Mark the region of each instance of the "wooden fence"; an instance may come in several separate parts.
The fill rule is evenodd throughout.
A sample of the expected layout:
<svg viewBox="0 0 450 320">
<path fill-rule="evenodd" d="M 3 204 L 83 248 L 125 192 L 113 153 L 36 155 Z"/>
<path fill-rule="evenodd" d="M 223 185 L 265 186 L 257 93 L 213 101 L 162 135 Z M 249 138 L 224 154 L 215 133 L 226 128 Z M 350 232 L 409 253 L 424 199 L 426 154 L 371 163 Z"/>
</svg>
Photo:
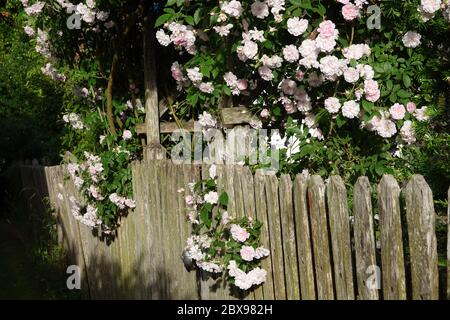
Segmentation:
<svg viewBox="0 0 450 320">
<path fill-rule="evenodd" d="M 293 181 L 289 176 L 264 175 L 260 170 L 254 176 L 247 167 L 233 166 L 218 166 L 219 188 L 228 192 L 230 197 L 229 212 L 238 216 L 246 215 L 263 221 L 262 241 L 270 249 L 271 255 L 261 263 L 268 273 L 266 283 L 247 296 L 242 297 L 219 281 L 194 271 L 188 272 L 184 267 L 181 255 L 190 230 L 186 221 L 184 197 L 176 191 L 207 173 L 206 167 L 190 165 L 176 165 L 166 160 L 150 160 L 133 164 L 133 187 L 138 207 L 122 220 L 115 241 L 108 243 L 95 236 L 91 230 L 75 221 L 71 214 L 71 196 L 79 197 L 72 182 L 64 179 L 65 167 L 21 167 L 22 177 L 27 188 L 39 189 L 39 194 L 48 194 L 57 214 L 59 238 L 69 252 L 73 263 L 79 265 L 82 271 L 82 289 L 90 298 L 189 299 L 336 299 L 340 300 L 353 299 L 439 299 L 439 292 L 450 297 L 450 281 L 445 284 L 445 270 L 441 270 L 444 281 L 439 281 L 435 217 L 431 190 L 421 176 L 413 176 L 402 190 L 393 176 L 384 176 L 378 185 L 376 198 L 367 177 L 360 177 L 353 190 L 353 208 L 348 207 L 348 195 L 342 179 L 336 175 L 325 182 L 318 176 L 307 177 L 299 174 Z"/>
</svg>

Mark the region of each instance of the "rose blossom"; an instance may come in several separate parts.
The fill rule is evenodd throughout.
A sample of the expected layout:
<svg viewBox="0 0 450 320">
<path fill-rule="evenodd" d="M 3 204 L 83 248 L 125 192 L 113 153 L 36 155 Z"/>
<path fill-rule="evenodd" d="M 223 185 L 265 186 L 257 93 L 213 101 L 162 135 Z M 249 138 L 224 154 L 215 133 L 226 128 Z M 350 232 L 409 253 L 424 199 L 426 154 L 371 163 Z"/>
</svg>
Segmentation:
<svg viewBox="0 0 450 320">
<path fill-rule="evenodd" d="M 122 138 L 125 140 L 128 140 L 132 138 L 132 134 L 130 130 L 125 130 L 124 132 L 123 130 L 123 134 Z"/>
<path fill-rule="evenodd" d="M 256 17 L 260 19 L 263 19 L 269 16 L 269 10 L 268 6 L 265 2 L 261 2 L 257 0 L 251 6 L 251 13 Z"/>
<path fill-rule="evenodd" d="M 254 258 L 255 254 L 255 250 L 253 247 L 249 246 L 243 246 L 240 251 L 240 254 L 243 260 L 246 261 L 252 261 Z"/>
<path fill-rule="evenodd" d="M 405 47 L 410 48 L 414 48 L 418 47 L 421 43 L 421 35 L 418 33 L 413 31 L 409 31 L 403 36 L 402 40 Z"/>
<path fill-rule="evenodd" d="M 394 120 L 400 120 L 404 118 L 405 116 L 406 110 L 404 106 L 398 103 L 395 103 L 389 110 L 390 114 Z"/>
<path fill-rule="evenodd" d="M 213 93 L 214 89 L 214 87 L 212 83 L 210 82 L 206 82 L 208 83 L 201 83 L 198 88 L 201 92 L 209 94 Z"/>
<path fill-rule="evenodd" d="M 409 113 L 413 113 L 417 108 L 416 104 L 413 102 L 408 102 L 406 106 L 406 108 Z"/>
<path fill-rule="evenodd" d="M 250 236 L 249 232 L 244 228 L 241 227 L 241 226 L 234 224 L 232 225 L 231 226 L 230 231 L 233 239 L 236 241 L 241 242 L 241 243 L 246 241 Z"/>
<path fill-rule="evenodd" d="M 217 204 L 219 197 L 217 192 L 211 191 L 205 195 L 204 198 L 205 202 L 212 204 Z"/>
<path fill-rule="evenodd" d="M 421 0 L 421 9 L 425 12 L 431 14 L 432 14 L 439 10 L 442 2 L 441 0 Z"/>
<path fill-rule="evenodd" d="M 377 102 L 380 97 L 380 92 L 379 87 L 377 82 L 373 80 L 365 80 L 364 85 L 364 89 L 366 97 L 367 100 L 371 102 Z"/>
<path fill-rule="evenodd" d="M 284 59 L 288 62 L 292 63 L 298 60 L 299 58 L 299 53 L 298 48 L 294 45 L 288 45 L 283 49 L 283 53 Z"/>
<path fill-rule="evenodd" d="M 305 32 L 307 30 L 308 26 L 308 20 L 304 19 L 300 19 L 297 17 L 292 18 L 288 19 L 287 23 L 288 31 L 289 33 L 295 36 L 299 36 Z"/>
<path fill-rule="evenodd" d="M 203 76 L 201 72 L 200 74 L 200 69 L 197 67 L 194 68 L 186 69 L 188 77 L 191 81 L 195 83 L 197 82 L 201 82 L 203 78 Z"/>
<path fill-rule="evenodd" d="M 402 140 L 406 142 L 407 144 L 411 144 L 415 142 L 416 142 L 415 132 L 413 126 L 412 127 L 412 122 L 408 120 L 409 121 L 405 121 L 402 128 L 401 127 L 400 133 Z"/>
<path fill-rule="evenodd" d="M 345 80 L 349 83 L 356 83 L 359 79 L 360 73 L 357 69 L 350 67 L 344 71 L 344 76 Z"/>
<path fill-rule="evenodd" d="M 242 6 L 240 2 L 235 0 L 229 1 L 231 2 L 226 1 L 221 4 L 221 10 L 229 16 L 237 18 L 241 16 L 243 12 L 243 10 Z"/>
<path fill-rule="evenodd" d="M 171 68 L 172 76 L 176 81 L 183 81 L 184 79 L 184 77 L 182 71 L 178 62 L 176 61 L 172 64 Z"/>
<path fill-rule="evenodd" d="M 348 101 L 343 104 L 342 111 L 343 116 L 347 118 L 352 119 L 358 116 L 359 112 L 360 112 L 360 108 L 359 104 L 355 101 L 353 100 L 349 100 L 351 101 Z"/>
<path fill-rule="evenodd" d="M 270 115 L 270 113 L 268 109 L 263 109 L 260 114 L 261 117 L 264 118 L 268 118 Z"/>
<path fill-rule="evenodd" d="M 414 115 L 415 116 L 417 120 L 422 121 L 426 121 L 430 118 L 426 115 L 427 107 L 425 106 L 419 109 L 415 110 Z"/>
<path fill-rule="evenodd" d="M 341 105 L 339 99 L 334 97 L 330 97 L 325 100 L 325 107 L 328 112 L 333 114 L 338 113 L 341 107 Z"/>
<path fill-rule="evenodd" d="M 324 20 L 326 21 L 321 22 L 319 26 L 318 31 L 323 37 L 335 37 L 335 33 L 336 29 L 335 30 L 335 25 L 332 21 L 328 20 Z"/>
<path fill-rule="evenodd" d="M 266 66 L 263 66 L 259 68 L 258 71 L 262 79 L 266 81 L 270 81 L 272 80 L 274 76 L 272 70 Z"/>
<path fill-rule="evenodd" d="M 281 82 L 280 87 L 284 94 L 289 95 L 294 95 L 295 92 L 297 88 L 297 86 L 296 82 L 290 79 L 285 79 Z"/>
<path fill-rule="evenodd" d="M 246 90 L 248 87 L 248 81 L 244 79 L 239 79 L 237 82 L 237 88 L 242 91 Z"/>
<path fill-rule="evenodd" d="M 359 8 L 356 6 L 350 3 L 346 4 L 342 7 L 342 12 L 344 19 L 348 21 L 352 21 L 353 20 L 359 16 Z"/>
</svg>

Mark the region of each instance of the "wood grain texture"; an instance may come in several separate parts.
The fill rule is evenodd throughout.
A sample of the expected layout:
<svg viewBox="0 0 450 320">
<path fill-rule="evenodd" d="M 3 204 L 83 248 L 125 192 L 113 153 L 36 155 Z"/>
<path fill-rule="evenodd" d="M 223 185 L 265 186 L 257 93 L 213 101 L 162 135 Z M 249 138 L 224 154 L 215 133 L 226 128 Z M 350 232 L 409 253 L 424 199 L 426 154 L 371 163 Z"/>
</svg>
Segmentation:
<svg viewBox="0 0 450 320">
<path fill-rule="evenodd" d="M 308 191 L 308 199 L 311 224 L 312 237 L 315 271 L 316 278 L 317 298 L 320 300 L 334 300 L 333 284 L 329 238 L 327 222 L 327 218 L 325 198 L 325 186 L 321 176 L 312 176 L 309 182 Z"/>
<path fill-rule="evenodd" d="M 378 186 L 378 204 L 380 213 L 381 251 L 382 272 L 383 298 L 386 300 L 406 300 L 406 290 L 405 273 L 401 222 L 400 211 L 400 188 L 395 178 L 389 175 L 384 175 Z"/>
<path fill-rule="evenodd" d="M 341 300 L 354 300 L 353 272 L 351 250 L 349 218 L 347 199 L 347 192 L 342 178 L 338 176 L 331 176 L 327 185 L 327 194 L 328 214 L 330 225 L 330 229 L 334 269 L 334 279 L 335 283 L 336 299 Z"/>
<path fill-rule="evenodd" d="M 268 207 L 266 195 L 265 176 L 263 170 L 257 170 L 254 178 L 255 190 L 256 214 L 257 219 L 262 222 L 261 237 L 261 242 L 270 248 L 269 222 L 268 213 Z M 261 264 L 262 268 L 266 270 L 267 274 L 266 281 L 262 287 L 263 295 L 264 300 L 272 300 L 275 298 L 274 279 L 273 258 L 271 254 L 265 259 L 263 259 Z"/>
<path fill-rule="evenodd" d="M 369 268 L 377 265 L 376 259 L 375 242 L 371 193 L 371 188 L 370 183 L 367 177 L 359 177 L 354 187 L 353 203 L 354 225 L 355 258 L 356 262 L 356 271 L 358 294 L 358 299 L 365 300 L 378 300 L 379 298 L 378 290 L 367 283 L 369 276 L 368 272 Z"/>
<path fill-rule="evenodd" d="M 404 191 L 407 218 L 411 265 L 412 289 L 412 296 L 414 300 L 435 300 L 439 299 L 439 279 L 438 268 L 437 243 L 435 229 L 436 225 L 433 198 L 431 189 L 421 175 L 414 175 L 409 181 Z"/>
<path fill-rule="evenodd" d="M 71 212 L 75 203 L 85 203 L 72 181 L 67 179 L 67 169 L 63 166 L 47 168 L 27 166 L 18 170 L 29 210 L 44 210 L 42 198 L 48 195 L 57 219 L 58 240 L 69 252 L 70 262 L 81 266 L 83 296 L 93 299 L 235 299 L 229 287 L 214 280 L 208 281 L 205 286 L 201 285 L 195 272 L 187 272 L 180 257 L 192 228 L 186 220 L 185 196 L 176 191 L 193 181 L 199 181 L 201 172 L 206 178 L 207 168 L 194 165 L 176 165 L 167 160 L 147 160 L 132 164 L 133 192 L 138 204 L 134 211 L 121 218 L 116 239 L 108 243 L 94 231 L 75 220 Z M 226 190 L 230 196 L 229 214 L 256 218 L 262 222 L 261 242 L 271 250 L 271 255 L 262 261 L 262 266 L 267 272 L 267 281 L 253 293 L 239 298 L 252 299 L 353 299 L 356 286 L 358 299 L 379 299 L 379 291 L 367 287 L 368 268 L 376 265 L 374 227 L 370 184 L 367 178 L 361 176 L 355 185 L 353 198 L 355 261 L 355 280 L 353 276 L 350 254 L 351 245 L 346 192 L 342 179 L 331 176 L 326 188 L 321 178 L 298 175 L 293 184 L 289 176 L 283 175 L 281 179 L 258 170 L 254 177 L 248 167 L 222 165 L 217 167 L 219 191 Z M 412 299 L 438 299 L 438 280 L 434 209 L 431 191 L 422 176 L 414 176 L 404 189 L 408 237 L 411 266 Z M 406 299 L 406 283 L 400 211 L 400 188 L 392 176 L 384 176 L 378 186 L 383 294 L 384 299 Z M 448 245 L 450 262 L 450 239 Z"/>
<path fill-rule="evenodd" d="M 315 300 L 316 296 L 313 261 L 311 237 L 309 215 L 308 215 L 307 192 L 308 179 L 305 175 L 298 174 L 295 179 L 293 189 L 295 210 L 294 214 L 296 231 L 297 251 L 301 298 L 303 300 Z"/>
<path fill-rule="evenodd" d="M 272 263 L 274 284 L 275 296 L 275 300 L 286 300 L 286 287 L 284 267 L 283 254 L 282 229 L 281 222 L 279 200 L 278 190 L 279 182 L 275 175 L 266 175 L 264 180 L 265 184 L 267 203 L 268 219 L 269 233 L 271 248 Z"/>
<path fill-rule="evenodd" d="M 298 266 L 294 215 L 293 192 L 293 188 L 291 179 L 289 175 L 282 175 L 280 179 L 279 189 L 280 211 L 282 230 L 283 251 L 286 287 L 286 298 L 289 300 L 300 300 L 300 288 Z"/>
</svg>

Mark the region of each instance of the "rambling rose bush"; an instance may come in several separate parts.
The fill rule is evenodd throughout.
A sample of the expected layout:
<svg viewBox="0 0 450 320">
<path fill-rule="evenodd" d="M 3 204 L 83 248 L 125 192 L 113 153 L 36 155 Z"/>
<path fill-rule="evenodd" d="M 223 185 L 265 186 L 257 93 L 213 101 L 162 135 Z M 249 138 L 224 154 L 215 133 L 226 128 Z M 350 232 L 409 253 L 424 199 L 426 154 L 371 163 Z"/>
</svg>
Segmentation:
<svg viewBox="0 0 450 320">
<path fill-rule="evenodd" d="M 208 273 L 222 277 L 241 290 L 245 291 L 255 288 L 266 281 L 266 270 L 260 268 L 260 261 L 268 256 L 270 252 L 261 245 L 260 235 L 261 223 L 248 217 L 237 218 L 234 214 L 227 211 L 228 197 L 226 192 L 219 194 L 217 188 L 217 168 L 213 164 L 209 169 L 209 177 L 204 180 L 191 183 L 187 186 L 188 190 L 180 189 L 179 192 L 185 193 L 188 219 L 192 225 L 192 235 L 188 238 L 183 255 L 185 263 L 190 267 L 194 266 Z"/>
<path fill-rule="evenodd" d="M 217 110 L 221 106 L 247 106 L 261 120 L 250 124 L 255 128 L 285 128 L 284 138 L 277 142 L 285 157 L 283 170 L 294 173 L 306 168 L 321 174 L 350 174 L 353 178 L 364 173 L 374 178 L 386 172 L 396 173 L 393 167 L 401 162 L 405 148 L 414 148 L 420 141 L 415 127 L 427 127 L 436 102 L 429 94 L 438 87 L 438 79 L 431 80 L 431 73 L 421 78 L 426 50 L 422 34 L 408 28 L 423 20 L 423 13 L 448 12 L 448 6 L 440 1 L 413 1 L 407 4 L 380 3 L 383 18 L 402 11 L 408 12 L 413 22 L 406 23 L 404 19 L 381 20 L 381 30 L 370 30 L 365 21 L 371 17 L 367 12 L 368 1 L 338 1 L 316 2 L 291 0 L 241 1 L 187 1 L 168 1 L 164 13 L 157 21 L 157 38 L 161 46 L 172 46 L 180 53 L 180 59 L 171 66 L 172 75 L 192 112 L 207 112 L 218 118 Z"/>
</svg>

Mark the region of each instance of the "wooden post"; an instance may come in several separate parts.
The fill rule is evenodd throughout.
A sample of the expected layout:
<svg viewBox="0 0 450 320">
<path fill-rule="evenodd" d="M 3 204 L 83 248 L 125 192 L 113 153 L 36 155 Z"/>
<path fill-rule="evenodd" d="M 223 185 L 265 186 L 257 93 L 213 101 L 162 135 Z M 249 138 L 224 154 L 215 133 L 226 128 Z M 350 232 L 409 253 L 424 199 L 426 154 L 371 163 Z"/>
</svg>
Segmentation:
<svg viewBox="0 0 450 320">
<path fill-rule="evenodd" d="M 323 180 L 320 176 L 315 175 L 310 178 L 308 186 L 308 198 L 311 227 L 314 260 L 317 291 L 317 296 L 318 300 L 334 300 L 333 283 L 329 238 L 328 234 L 327 219 L 325 196 L 325 186 Z"/>
<path fill-rule="evenodd" d="M 433 202 L 432 192 L 430 188 L 423 177 L 419 175 L 414 175 L 408 183 L 404 193 L 405 195 L 409 242 L 411 261 L 412 293 L 413 300 L 437 300 L 439 297 L 439 281 L 438 270 L 437 243 L 435 231 L 435 214 Z"/>
<path fill-rule="evenodd" d="M 354 219 L 354 238 L 355 244 L 356 270 L 358 293 L 358 299 L 365 300 L 378 300 L 379 298 L 378 290 L 375 288 L 369 288 L 367 281 L 369 276 L 367 273 L 369 267 L 376 266 L 376 257 L 375 242 L 372 212 L 371 191 L 371 187 L 367 177 L 360 177 L 354 187 L 353 207 Z"/>
<path fill-rule="evenodd" d="M 302 300 L 315 300 L 316 296 L 314 274 L 312 250 L 311 237 L 309 222 L 307 199 L 307 192 L 308 178 L 302 174 L 298 174 L 295 179 L 293 192 L 294 196 L 295 216 L 295 222 L 297 246 L 298 266 L 300 282 L 300 291 Z"/>
<path fill-rule="evenodd" d="M 394 177 L 390 175 L 384 175 L 378 187 L 378 204 L 380 212 L 381 251 L 383 288 L 384 300 L 406 300 L 406 286 L 402 235 L 402 231 L 400 211 L 400 189 L 398 184 Z"/>
<path fill-rule="evenodd" d="M 300 291 L 298 267 L 296 241 L 294 215 L 293 192 L 291 179 L 289 175 L 282 175 L 280 179 L 279 189 L 280 209 L 282 229 L 283 248 L 285 268 L 286 293 L 288 300 L 300 300 Z"/>
<path fill-rule="evenodd" d="M 327 185 L 327 196 L 329 216 L 331 239 L 334 267 L 334 275 L 336 294 L 336 299 L 341 300 L 354 300 L 354 292 L 351 249 L 350 234 L 349 217 L 347 199 L 347 192 L 342 178 L 338 176 L 331 176 Z"/>
<path fill-rule="evenodd" d="M 144 76 L 145 98 L 146 122 L 147 147 L 144 153 L 145 159 L 165 159 L 165 150 L 160 143 L 159 114 L 158 99 L 155 54 L 155 32 L 153 27 L 154 17 L 151 10 L 145 20 L 143 35 L 144 65 Z"/>
</svg>

